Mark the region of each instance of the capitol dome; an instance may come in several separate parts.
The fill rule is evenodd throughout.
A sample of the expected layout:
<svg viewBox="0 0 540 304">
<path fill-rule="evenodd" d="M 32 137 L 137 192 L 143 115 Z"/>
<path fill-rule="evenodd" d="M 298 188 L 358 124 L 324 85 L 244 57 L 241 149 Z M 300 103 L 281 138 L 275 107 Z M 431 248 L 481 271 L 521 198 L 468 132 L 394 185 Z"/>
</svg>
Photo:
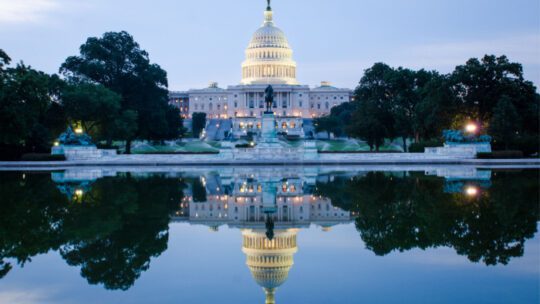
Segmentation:
<svg viewBox="0 0 540 304">
<path fill-rule="evenodd" d="M 293 52 L 283 31 L 274 25 L 273 18 L 273 12 L 269 4 L 264 14 L 265 19 L 262 26 L 254 33 L 245 53 L 246 58 L 242 65 L 242 84 L 288 84 L 293 85 L 298 83 L 296 79 L 296 64 L 292 57 Z"/>
</svg>

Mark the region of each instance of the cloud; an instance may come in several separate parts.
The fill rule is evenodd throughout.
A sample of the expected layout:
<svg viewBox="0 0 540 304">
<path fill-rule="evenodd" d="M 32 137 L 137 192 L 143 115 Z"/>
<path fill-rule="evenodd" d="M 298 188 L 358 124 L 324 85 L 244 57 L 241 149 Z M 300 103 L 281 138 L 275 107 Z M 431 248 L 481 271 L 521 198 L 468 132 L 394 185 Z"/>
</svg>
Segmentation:
<svg viewBox="0 0 540 304">
<path fill-rule="evenodd" d="M 61 8 L 60 3 L 56 0 L 0 0 L 0 24 L 7 24 L 34 23 L 42 21 L 46 19 L 48 13 L 59 10 Z"/>
<path fill-rule="evenodd" d="M 54 301 L 50 300 L 50 292 L 37 290 L 12 290 L 10 291 L 4 291 L 0 292 L 0 303 L 7 303 L 30 304 L 35 304 L 39 303 L 41 304 L 50 303 L 54 303 Z"/>
</svg>

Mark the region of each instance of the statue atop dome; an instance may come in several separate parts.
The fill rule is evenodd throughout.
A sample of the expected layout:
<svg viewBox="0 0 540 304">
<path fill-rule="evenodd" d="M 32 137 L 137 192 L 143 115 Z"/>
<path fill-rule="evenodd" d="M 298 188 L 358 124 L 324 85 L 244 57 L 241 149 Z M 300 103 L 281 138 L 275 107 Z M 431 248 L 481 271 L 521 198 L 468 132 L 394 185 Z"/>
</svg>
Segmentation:
<svg viewBox="0 0 540 304">
<path fill-rule="evenodd" d="M 271 11 L 272 10 L 271 7 L 271 0 L 267 0 L 267 11 Z"/>
</svg>

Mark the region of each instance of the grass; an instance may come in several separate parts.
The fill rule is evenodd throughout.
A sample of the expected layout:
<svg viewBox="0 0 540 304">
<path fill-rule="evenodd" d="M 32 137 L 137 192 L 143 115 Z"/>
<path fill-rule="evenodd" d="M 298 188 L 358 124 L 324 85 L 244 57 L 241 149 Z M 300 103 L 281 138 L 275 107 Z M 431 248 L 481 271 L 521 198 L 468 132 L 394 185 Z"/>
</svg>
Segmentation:
<svg viewBox="0 0 540 304">
<path fill-rule="evenodd" d="M 186 154 L 209 153 L 218 153 L 219 151 L 220 144 L 216 142 L 209 143 L 200 141 L 196 141 L 192 142 L 189 142 L 172 145 L 165 145 L 165 146 L 145 144 L 137 144 L 132 147 L 132 153 L 135 154 Z"/>
<path fill-rule="evenodd" d="M 132 148 L 132 154 L 186 154 L 209 153 L 218 153 L 222 146 L 221 142 L 217 141 L 191 141 L 189 142 L 183 142 L 172 145 L 153 145 L 146 143 L 135 143 Z M 320 140 L 316 142 L 317 150 L 324 153 L 344 153 L 348 152 L 361 153 L 365 153 L 370 152 L 370 147 L 364 142 L 359 140 L 351 139 L 349 140 Z M 293 140 L 289 141 L 279 141 L 283 148 L 299 148 L 303 146 L 304 142 L 303 140 Z M 380 152 L 401 152 L 402 150 L 400 145 L 392 143 L 388 143 L 380 148 Z"/>
</svg>

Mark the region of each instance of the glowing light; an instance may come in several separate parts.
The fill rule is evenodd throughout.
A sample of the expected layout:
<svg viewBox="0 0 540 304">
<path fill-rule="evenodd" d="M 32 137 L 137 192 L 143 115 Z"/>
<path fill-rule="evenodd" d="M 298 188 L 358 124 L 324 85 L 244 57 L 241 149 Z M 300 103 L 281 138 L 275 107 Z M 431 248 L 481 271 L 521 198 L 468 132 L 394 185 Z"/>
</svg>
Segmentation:
<svg viewBox="0 0 540 304">
<path fill-rule="evenodd" d="M 54 146 L 59 146 L 59 142 L 54 142 Z"/>
<path fill-rule="evenodd" d="M 77 134 L 82 134 L 83 133 L 83 129 L 79 127 L 80 128 L 77 128 L 73 131 Z"/>
<path fill-rule="evenodd" d="M 467 195 L 473 197 L 478 195 L 479 193 L 479 189 L 477 187 L 473 186 L 470 186 L 465 189 L 466 196 Z"/>
<path fill-rule="evenodd" d="M 468 123 L 465 127 L 465 131 L 469 133 L 473 133 L 477 132 L 478 128 L 478 126 L 474 123 Z"/>
<path fill-rule="evenodd" d="M 250 142 L 250 146 L 253 147 L 255 146 L 255 143 L 254 142 Z"/>
<path fill-rule="evenodd" d="M 84 192 L 82 191 L 84 190 L 79 189 L 75 190 L 75 195 L 79 197 L 83 196 Z"/>
</svg>

